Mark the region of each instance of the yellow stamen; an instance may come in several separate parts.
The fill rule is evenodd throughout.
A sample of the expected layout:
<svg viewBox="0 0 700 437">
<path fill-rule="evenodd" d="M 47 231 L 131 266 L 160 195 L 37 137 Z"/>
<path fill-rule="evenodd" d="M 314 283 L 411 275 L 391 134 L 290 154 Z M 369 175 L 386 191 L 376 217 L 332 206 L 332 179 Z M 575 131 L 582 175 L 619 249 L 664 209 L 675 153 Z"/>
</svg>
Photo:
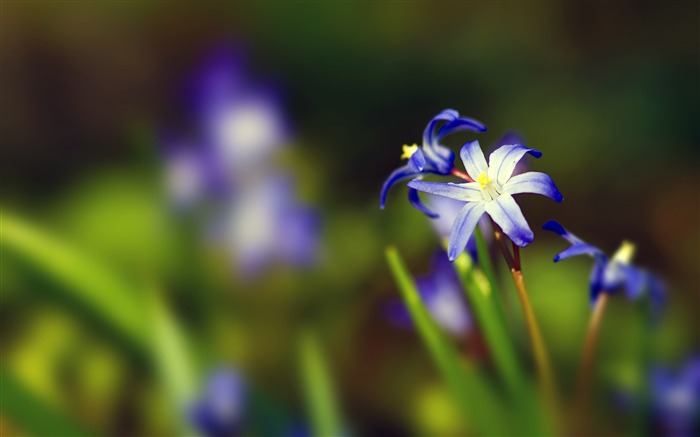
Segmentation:
<svg viewBox="0 0 700 437">
<path fill-rule="evenodd" d="M 481 174 L 477 177 L 476 181 L 480 184 L 480 186 L 482 189 L 486 187 L 492 181 L 491 177 L 490 179 L 486 173 L 487 172 L 481 172 Z"/>
<path fill-rule="evenodd" d="M 403 145 L 402 150 L 403 148 L 403 152 L 401 156 L 401 159 L 410 159 L 413 154 L 418 150 L 418 144 L 414 144 L 410 146 L 408 145 Z"/>
<path fill-rule="evenodd" d="M 625 264 L 630 264 L 635 253 L 636 248 L 635 244 L 626 240 L 622 242 L 620 247 L 613 256 L 612 260 Z"/>
</svg>

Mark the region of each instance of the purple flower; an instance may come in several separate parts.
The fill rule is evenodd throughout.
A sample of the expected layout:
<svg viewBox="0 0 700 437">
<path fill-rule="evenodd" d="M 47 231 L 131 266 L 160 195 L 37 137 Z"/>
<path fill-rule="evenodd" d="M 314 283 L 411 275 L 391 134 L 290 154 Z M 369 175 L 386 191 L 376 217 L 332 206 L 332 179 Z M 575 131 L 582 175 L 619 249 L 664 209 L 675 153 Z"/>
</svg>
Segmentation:
<svg viewBox="0 0 700 437">
<path fill-rule="evenodd" d="M 569 242 L 571 246 L 554 257 L 554 262 L 578 255 L 589 255 L 595 259 L 590 281 L 590 297 L 592 306 L 601 292 L 614 293 L 624 288 L 627 297 L 632 300 L 639 298 L 645 289 L 648 289 L 649 296 L 652 302 L 652 307 L 657 314 L 665 302 L 665 287 L 659 278 L 646 271 L 631 265 L 631 261 L 634 254 L 635 248 L 631 242 L 624 241 L 616 253 L 610 259 L 598 248 L 585 242 L 567 230 L 560 224 L 552 219 L 543 225 L 543 229 L 554 232 Z"/>
<path fill-rule="evenodd" d="M 666 368 L 660 367 L 653 369 L 651 376 L 651 386 L 652 412 L 662 428 L 664 435 L 679 437 L 689 437 L 700 432 L 700 356 L 695 356 L 688 360 L 680 371 L 674 373 Z"/>
<path fill-rule="evenodd" d="M 287 140 L 289 130 L 279 101 L 272 88 L 250 83 L 244 75 L 241 58 L 231 49 L 217 51 L 205 64 L 195 80 L 193 92 L 203 142 L 208 145 L 225 171 L 236 175 L 252 167 L 258 167 L 268 157 L 283 146 Z"/>
<path fill-rule="evenodd" d="M 190 412 L 190 417 L 195 426 L 208 437 L 228 437 L 237 435 L 241 432 L 245 416 L 246 398 L 246 392 L 245 385 L 238 373 L 234 371 L 221 369 L 211 374 L 201 396 L 192 406 Z"/>
<path fill-rule="evenodd" d="M 452 133 L 463 130 L 475 132 L 485 132 L 486 128 L 480 121 L 467 117 L 460 117 L 458 111 L 447 109 L 435 116 L 427 125 L 424 132 L 422 146 L 415 145 L 409 146 L 404 144 L 402 159 L 408 159 L 408 164 L 397 169 L 388 177 L 382 188 L 380 198 L 380 209 L 385 207 L 387 193 L 392 186 L 399 181 L 415 177 L 422 174 L 431 173 L 443 175 L 449 175 L 454 167 L 454 153 L 446 147 L 440 144 L 443 138 Z M 408 196 L 412 205 L 422 212 L 432 218 L 438 216 L 422 204 L 415 189 L 409 189 Z"/>
<path fill-rule="evenodd" d="M 447 331 L 458 336 L 466 335 L 472 329 L 472 319 L 459 281 L 455 272 L 443 251 L 439 251 L 435 256 L 430 274 L 417 278 L 416 283 L 421 297 L 426 307 L 436 322 Z M 413 326 L 408 310 L 400 299 L 388 303 L 386 308 L 389 319 L 398 325 L 406 327 Z"/>
<path fill-rule="evenodd" d="M 464 249 L 476 225 L 484 213 L 488 214 L 511 240 L 519 246 L 525 246 L 533 240 L 534 235 L 512 195 L 523 193 L 541 194 L 560 202 L 563 198 L 550 177 L 541 172 L 529 172 L 512 176 L 513 170 L 522 157 L 527 153 L 539 158 L 542 152 L 520 145 L 505 145 L 491 153 L 488 165 L 477 140 L 463 145 L 460 155 L 468 174 L 476 182 L 460 183 L 427 182 L 416 179 L 409 182 L 408 187 L 421 191 L 466 202 L 457 216 L 452 226 L 449 239 L 448 254 L 450 260 L 455 260 Z"/>
<path fill-rule="evenodd" d="M 231 202 L 220 230 L 226 246 L 230 249 L 239 270 L 245 273 L 255 273 L 271 263 L 278 262 L 300 266 L 310 265 L 315 259 L 318 249 L 318 220 L 316 214 L 309 209 L 296 203 L 293 194 L 293 185 L 289 179 L 280 175 L 267 177 L 252 184 L 244 190 Z"/>
</svg>

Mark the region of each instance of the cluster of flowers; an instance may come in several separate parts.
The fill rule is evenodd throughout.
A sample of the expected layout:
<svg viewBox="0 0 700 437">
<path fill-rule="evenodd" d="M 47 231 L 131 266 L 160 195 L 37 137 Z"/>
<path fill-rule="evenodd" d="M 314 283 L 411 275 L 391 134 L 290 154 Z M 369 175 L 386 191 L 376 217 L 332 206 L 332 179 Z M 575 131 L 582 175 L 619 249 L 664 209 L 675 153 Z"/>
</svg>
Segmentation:
<svg viewBox="0 0 700 437">
<path fill-rule="evenodd" d="M 235 51 L 226 48 L 214 52 L 195 75 L 187 93 L 193 110 L 194 134 L 184 141 L 179 136 L 165 140 L 166 185 L 171 203 L 177 213 L 205 221 L 205 241 L 227 252 L 237 273 L 253 277 L 272 265 L 304 267 L 315 263 L 318 251 L 318 218 L 316 212 L 297 201 L 292 175 L 279 166 L 275 158 L 289 144 L 290 130 L 274 88 L 254 84 L 245 76 L 244 63 Z M 249 390 L 239 371 L 234 368 L 220 368 L 209 375 L 198 399 L 194 399 L 189 408 L 190 421 L 202 435 L 214 437 L 238 435 L 244 430 Z"/>
<path fill-rule="evenodd" d="M 245 75 L 240 57 L 232 50 L 226 49 L 215 52 L 195 76 L 189 91 L 189 99 L 194 110 L 194 133 L 185 140 L 168 138 L 165 142 L 166 170 L 166 183 L 170 198 L 175 208 L 181 212 L 191 213 L 196 210 L 207 214 L 207 240 L 222 244 L 230 254 L 239 273 L 254 274 L 273 263 L 301 266 L 314 262 L 317 249 L 317 218 L 315 213 L 295 200 L 295 189 L 291 175 L 279 168 L 274 159 L 276 154 L 288 144 L 289 129 L 274 88 L 252 84 Z"/>
<path fill-rule="evenodd" d="M 542 157 L 542 152 L 526 146 L 516 136 L 505 136 L 486 160 L 478 141 L 467 142 L 461 149 L 460 156 L 466 172 L 454 167 L 455 154 L 441 142 L 444 138 L 457 131 L 486 132 L 486 126 L 477 120 L 461 116 L 451 108 L 436 115 L 425 128 L 422 146 L 403 146 L 402 158 L 408 160 L 407 164 L 395 170 L 384 183 L 380 198 L 380 207 L 384 209 L 388 190 L 399 181 L 408 180 L 408 195 L 411 205 L 435 221 L 439 236 L 448 236 L 447 258 L 441 251 L 437 256 L 433 272 L 417 280 L 420 295 L 436 322 L 453 335 L 466 336 L 473 326 L 460 284 L 448 261 L 455 261 L 465 250 L 476 260 L 473 237 L 476 225 L 489 226 L 482 218 L 488 215 L 494 228 L 501 230 L 517 246 L 524 247 L 533 241 L 534 235 L 513 195 L 525 193 L 540 194 L 559 202 L 564 199 L 549 175 L 516 168 L 525 156 Z M 656 320 L 665 304 L 666 296 L 664 284 L 658 276 L 631 263 L 635 248 L 630 242 L 623 242 L 619 250 L 611 257 L 606 256 L 600 249 L 580 239 L 554 220 L 544 223 L 543 229 L 554 232 L 572 245 L 557 255 L 554 262 L 578 255 L 590 255 L 594 261 L 589 284 L 591 305 L 595 306 L 602 292 L 611 295 L 623 291 L 628 299 L 635 300 L 647 294 Z M 700 406 L 700 361 L 692 358 L 678 376 L 667 370 L 655 369 L 651 378 L 654 411 L 672 434 L 689 430 Z M 410 326 L 410 317 L 400 302 L 394 301 L 388 307 L 388 316 L 397 324 Z M 439 208 L 429 208 L 420 201 L 419 190 L 451 201 L 429 202 Z M 462 182 L 429 182 L 421 179 L 428 174 L 461 178 Z M 446 234 L 447 223 L 451 227 Z"/>
</svg>

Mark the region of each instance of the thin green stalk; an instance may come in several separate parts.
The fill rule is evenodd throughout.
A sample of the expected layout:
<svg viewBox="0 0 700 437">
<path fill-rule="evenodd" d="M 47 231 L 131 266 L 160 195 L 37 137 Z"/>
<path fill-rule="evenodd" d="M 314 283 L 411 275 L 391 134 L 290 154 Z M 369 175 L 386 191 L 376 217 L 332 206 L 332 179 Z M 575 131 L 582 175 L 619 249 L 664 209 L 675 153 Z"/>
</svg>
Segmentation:
<svg viewBox="0 0 700 437">
<path fill-rule="evenodd" d="M 342 423 L 330 375 L 317 338 L 311 331 L 303 331 L 299 337 L 299 356 L 300 368 L 304 384 L 307 407 L 310 417 L 314 434 L 319 437 L 334 436 L 341 436 L 343 431 Z"/>
<path fill-rule="evenodd" d="M 394 247 L 387 247 L 386 252 L 387 260 L 402 296 L 416 327 L 430 355 L 448 386 L 451 390 L 468 423 L 473 429 L 475 433 L 497 435 L 512 435 L 514 424 L 501 420 L 506 411 L 498 398 L 481 373 L 472 367 L 463 365 L 460 357 L 454 347 L 443 334 L 423 304 L 414 281 L 397 251 Z"/>
<path fill-rule="evenodd" d="M 523 373 L 519 365 L 519 360 L 512 339 L 505 323 L 502 306 L 499 295 L 495 291 L 493 285 L 481 270 L 473 266 L 468 255 L 464 253 L 453 263 L 470 305 L 470 309 L 477 319 L 478 325 L 486 340 L 496 367 L 511 395 L 517 398 L 524 387 L 523 378 Z"/>
</svg>

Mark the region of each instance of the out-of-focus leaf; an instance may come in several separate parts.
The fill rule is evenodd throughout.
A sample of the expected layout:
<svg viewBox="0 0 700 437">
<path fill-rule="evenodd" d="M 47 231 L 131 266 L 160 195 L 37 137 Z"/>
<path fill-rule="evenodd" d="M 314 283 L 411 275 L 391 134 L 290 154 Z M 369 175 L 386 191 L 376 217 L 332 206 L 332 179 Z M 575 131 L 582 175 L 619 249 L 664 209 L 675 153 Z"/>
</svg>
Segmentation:
<svg viewBox="0 0 700 437">
<path fill-rule="evenodd" d="M 70 297 L 86 307 L 95 315 L 95 319 L 103 322 L 138 348 L 145 351 L 147 348 L 144 322 L 143 297 L 138 294 L 136 287 L 89 255 L 51 235 L 35 227 L 22 219 L 3 213 L 0 217 L 0 241 L 6 255 L 15 256 L 39 270 L 61 286 Z"/>
<path fill-rule="evenodd" d="M 149 312 L 151 324 L 153 358 L 159 377 L 169 399 L 172 407 L 180 424 L 183 435 L 197 435 L 190 426 L 186 410 L 195 398 L 197 387 L 197 378 L 185 337 L 158 290 L 152 287 L 149 291 Z"/>
<path fill-rule="evenodd" d="M 0 379 L 2 387 L 0 393 L 1 405 L 0 412 L 7 417 L 21 429 L 27 431 L 33 435 L 40 436 L 73 437 L 90 436 L 95 434 L 84 429 L 69 418 L 42 402 L 28 391 L 5 369 L 0 369 Z"/>
<path fill-rule="evenodd" d="M 309 331 L 303 331 L 299 337 L 299 356 L 300 368 L 304 384 L 307 407 L 315 435 L 320 437 L 331 436 L 339 436 L 343 434 L 342 424 L 331 378 L 318 341 L 314 334 Z"/>
<path fill-rule="evenodd" d="M 463 365 L 457 351 L 440 330 L 421 301 L 416 285 L 397 251 L 394 247 L 387 247 L 386 254 L 388 262 L 404 301 L 408 308 L 415 325 L 432 358 L 435 362 L 445 381 L 452 391 L 466 419 L 468 425 L 476 434 L 487 435 L 512 435 L 516 430 L 512 428 L 516 423 L 502 420 L 506 411 L 503 404 L 487 381 L 486 375 L 473 366 Z"/>
</svg>

